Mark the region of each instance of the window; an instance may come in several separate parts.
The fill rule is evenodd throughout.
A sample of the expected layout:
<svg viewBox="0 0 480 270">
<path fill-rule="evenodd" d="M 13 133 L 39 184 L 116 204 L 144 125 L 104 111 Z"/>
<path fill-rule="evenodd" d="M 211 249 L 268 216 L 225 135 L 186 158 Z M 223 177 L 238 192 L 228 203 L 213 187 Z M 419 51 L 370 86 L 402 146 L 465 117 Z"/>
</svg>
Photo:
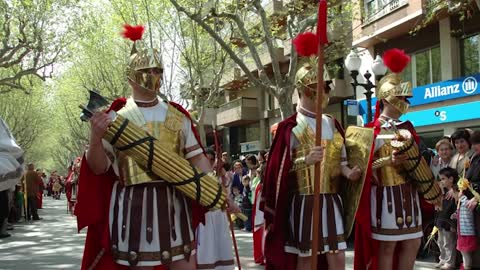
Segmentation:
<svg viewBox="0 0 480 270">
<path fill-rule="evenodd" d="M 461 67 L 461 71 L 463 76 L 473 75 L 480 72 L 480 34 L 479 34 L 465 38 L 460 41 L 460 47 Z"/>
<path fill-rule="evenodd" d="M 407 5 L 408 5 L 408 0 L 364 0 L 364 23 L 369 23 L 376 20 L 381 18 Z"/>
<path fill-rule="evenodd" d="M 402 81 L 410 81 L 414 87 L 429 84 L 436 82 L 441 81 L 441 70 L 440 49 L 439 47 L 435 47 L 430 49 L 412 54 L 410 63 L 402 73 Z"/>
<path fill-rule="evenodd" d="M 366 16 L 364 17 L 368 18 L 372 16 L 375 12 L 377 9 L 377 1 L 375 0 L 366 0 L 365 3 L 365 10 Z"/>
</svg>

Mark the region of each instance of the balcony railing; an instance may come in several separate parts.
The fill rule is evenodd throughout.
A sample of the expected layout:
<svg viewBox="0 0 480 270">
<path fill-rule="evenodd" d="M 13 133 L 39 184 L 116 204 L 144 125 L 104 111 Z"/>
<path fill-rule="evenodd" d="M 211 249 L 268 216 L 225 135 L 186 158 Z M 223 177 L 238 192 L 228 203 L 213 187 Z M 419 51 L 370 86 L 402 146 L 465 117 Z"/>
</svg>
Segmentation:
<svg viewBox="0 0 480 270">
<path fill-rule="evenodd" d="M 385 5 L 383 0 L 372 0 L 370 1 L 365 1 L 365 17 L 364 24 L 367 24 L 377 20 L 399 9 L 408 4 L 408 0 L 390 0 Z"/>
<path fill-rule="evenodd" d="M 257 103 L 257 99 L 253 98 L 248 98 L 242 97 L 229 102 L 224 104 L 219 107 L 217 111 L 217 124 L 227 126 L 244 122 L 244 123 L 251 122 L 259 120 L 259 116 Z"/>
</svg>

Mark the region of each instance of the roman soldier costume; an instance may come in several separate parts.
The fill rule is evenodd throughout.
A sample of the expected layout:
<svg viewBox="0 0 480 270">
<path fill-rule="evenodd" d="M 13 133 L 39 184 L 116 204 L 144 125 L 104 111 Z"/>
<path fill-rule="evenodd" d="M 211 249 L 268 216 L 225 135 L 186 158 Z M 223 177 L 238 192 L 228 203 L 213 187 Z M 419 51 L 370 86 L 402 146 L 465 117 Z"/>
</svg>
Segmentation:
<svg viewBox="0 0 480 270">
<path fill-rule="evenodd" d="M 377 269 L 378 241 L 400 241 L 419 238 L 423 236 L 421 197 L 431 203 L 439 203 L 441 192 L 428 165 L 422 157 L 418 148 L 420 141 L 411 122 L 391 118 L 386 115 L 380 115 L 382 101 L 386 101 L 401 113 L 406 113 L 409 106 L 409 102 L 399 97 L 412 97 L 411 83 L 402 83 L 399 74 L 408 63 L 409 57 L 396 48 L 385 53 L 384 58 L 385 64 L 392 72 L 381 79 L 376 87 L 377 106 L 374 121 L 366 125 L 374 129 L 375 139 L 372 151 L 372 159 L 367 172 L 367 177 L 357 215 L 355 245 L 355 269 Z M 408 160 L 400 165 L 394 165 L 391 160 L 394 150 L 408 155 Z"/>
<path fill-rule="evenodd" d="M 82 158 L 81 157 L 77 157 L 70 167 L 69 169 L 69 173 L 66 179 L 65 184 L 65 188 L 67 200 L 67 203 L 68 211 L 73 214 L 73 211 L 76 203 L 78 188 L 78 179 L 80 171 L 81 162 Z"/>
<path fill-rule="evenodd" d="M 151 166 L 167 172 L 171 170 L 178 174 L 178 169 L 173 165 L 169 168 L 158 166 L 153 158 L 148 158 L 148 166 L 138 162 L 143 159 L 124 150 L 142 146 L 140 141 L 134 142 L 123 149 L 114 142 L 123 142 L 127 125 L 132 122 L 139 133 L 147 131 L 151 139 L 155 139 L 155 145 L 185 160 L 203 154 L 203 149 L 199 143 L 198 137 L 187 112 L 177 104 L 165 101 L 158 97 L 153 100 L 135 100 L 131 96 L 117 113 L 126 125 L 112 137 L 103 142 L 111 166 L 109 171 L 102 176 L 95 176 L 88 167 L 87 163 L 83 162 L 80 175 L 79 190 L 75 212 L 78 218 L 79 228 L 89 227 L 82 269 L 118 269 L 118 265 L 131 266 L 168 266 L 171 262 L 184 259 L 189 260 L 191 254 L 195 254 L 194 235 L 193 230 L 203 218 L 205 210 L 187 198 L 165 179 L 152 172 Z M 158 91 L 162 75 L 148 72 L 150 70 L 163 70 L 159 52 L 151 48 L 137 51 L 134 44 L 127 73 L 128 79 L 146 91 Z M 125 26 L 127 31 L 123 34 L 135 41 L 141 38 L 143 27 Z M 149 156 L 153 157 L 155 149 L 151 148 Z M 94 214 L 90 212 L 101 206 Z"/>
<path fill-rule="evenodd" d="M 265 221 L 267 233 L 265 243 L 266 269 L 295 269 L 296 256 L 311 256 L 314 166 L 305 164 L 305 158 L 314 145 L 315 137 L 315 113 L 298 106 L 296 114 L 279 123 L 276 135 L 272 144 L 267 165 L 262 194 L 265 200 L 260 209 L 264 211 Z M 339 123 L 332 116 L 322 115 L 322 143 L 325 147 L 320 192 L 320 220 L 319 255 L 346 249 L 345 235 L 342 200 L 339 194 L 341 182 L 345 180 L 341 175 L 340 166 L 348 164 L 344 142 L 344 133 Z M 296 77 L 297 87 L 302 95 L 308 95 L 312 92 L 301 91 L 316 83 L 316 69 L 312 65 L 307 63 L 298 70 Z M 328 98 L 325 98 L 324 107 L 328 104 Z M 325 266 L 326 259 L 318 264 Z M 328 89 L 324 95 L 328 96 Z"/>
</svg>

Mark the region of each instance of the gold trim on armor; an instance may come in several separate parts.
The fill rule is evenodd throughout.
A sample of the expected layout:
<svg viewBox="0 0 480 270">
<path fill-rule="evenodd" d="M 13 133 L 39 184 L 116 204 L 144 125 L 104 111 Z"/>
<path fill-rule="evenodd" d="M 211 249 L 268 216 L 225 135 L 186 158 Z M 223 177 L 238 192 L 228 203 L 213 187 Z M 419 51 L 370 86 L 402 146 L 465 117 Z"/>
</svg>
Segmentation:
<svg viewBox="0 0 480 270">
<path fill-rule="evenodd" d="M 162 259 L 162 255 L 159 251 L 155 252 L 143 252 L 139 251 L 135 254 L 137 262 L 148 261 L 161 261 Z M 178 245 L 180 246 L 171 247 L 169 255 L 173 259 L 175 256 L 184 255 L 184 245 Z M 131 257 L 129 253 L 130 252 L 117 251 L 114 255 L 114 259 L 128 261 Z M 193 240 L 190 244 L 191 251 L 195 250 L 195 243 Z"/>
<path fill-rule="evenodd" d="M 183 125 L 183 120 L 184 114 L 174 107 L 168 103 L 168 107 L 167 116 L 164 123 L 164 126 L 168 129 L 175 131 L 181 130 Z"/>
<path fill-rule="evenodd" d="M 397 168 L 403 168 L 401 167 L 396 167 L 390 162 L 385 162 L 379 169 L 379 180 L 381 186 L 395 186 L 403 184 L 407 182 L 405 176 L 402 175 Z M 392 145 L 390 140 L 385 140 L 384 144 L 380 148 L 377 152 L 377 159 L 383 159 L 391 156 L 394 149 Z"/>
<path fill-rule="evenodd" d="M 231 260 L 226 260 L 216 261 L 215 263 L 211 264 L 197 264 L 197 269 L 213 269 L 217 267 L 218 266 L 226 266 L 233 265 L 235 264 L 233 259 Z"/>
<path fill-rule="evenodd" d="M 183 157 L 184 156 L 183 149 L 182 131 L 183 125 L 183 114 L 170 104 L 169 103 L 166 116 L 164 122 L 146 122 L 143 117 L 143 115 L 136 104 L 133 100 L 127 101 L 127 106 L 120 110 L 119 114 L 131 120 L 136 124 L 139 125 L 157 139 L 155 142 L 178 154 Z M 135 162 L 134 159 L 122 153 L 118 153 L 118 160 L 120 177 L 123 183 L 127 186 L 156 181 L 159 181 L 158 177 L 146 171 Z"/>
<path fill-rule="evenodd" d="M 322 146 L 325 147 L 323 160 L 321 164 L 322 176 L 320 183 L 320 193 L 325 194 L 338 193 L 338 178 L 341 174 L 340 164 L 342 160 L 341 156 L 344 139 L 340 133 L 335 130 L 332 140 L 322 140 Z M 303 117 L 297 117 L 297 126 L 293 128 L 293 132 L 300 144 L 293 152 L 292 159 L 295 161 L 300 160 L 306 157 L 314 145 L 315 139 L 315 135 L 313 131 L 308 125 Z M 293 168 L 297 176 L 299 194 L 308 195 L 313 193 L 314 173 L 315 169 L 315 165 L 307 165 L 301 162 L 297 162 Z"/>
<path fill-rule="evenodd" d="M 397 235 L 410 234 L 420 232 L 422 231 L 422 226 L 413 227 L 409 228 L 401 228 L 389 229 L 373 227 L 372 225 L 371 229 L 372 233 L 380 234 L 385 235 Z"/>
</svg>

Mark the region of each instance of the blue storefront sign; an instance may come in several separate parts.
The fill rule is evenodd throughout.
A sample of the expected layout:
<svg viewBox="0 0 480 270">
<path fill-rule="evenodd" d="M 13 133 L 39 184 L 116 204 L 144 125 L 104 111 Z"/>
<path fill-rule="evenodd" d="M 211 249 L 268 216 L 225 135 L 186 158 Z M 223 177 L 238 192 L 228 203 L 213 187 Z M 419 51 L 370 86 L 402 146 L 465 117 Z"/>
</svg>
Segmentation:
<svg viewBox="0 0 480 270">
<path fill-rule="evenodd" d="M 440 124 L 444 124 L 453 122 L 480 119 L 480 101 L 476 101 L 474 102 L 466 103 L 448 106 L 441 107 L 419 111 L 414 112 L 410 112 L 404 115 L 399 119 L 403 120 L 409 120 L 417 127 Z"/>
<path fill-rule="evenodd" d="M 450 80 L 413 88 L 413 97 L 409 99 L 411 108 L 412 107 L 442 101 L 478 95 L 480 94 L 480 88 L 478 84 L 480 80 L 480 73 L 473 75 Z M 365 99 L 359 101 L 360 109 L 360 113 L 366 120 L 367 103 Z M 372 110 L 375 111 L 376 98 L 372 98 Z"/>
</svg>

